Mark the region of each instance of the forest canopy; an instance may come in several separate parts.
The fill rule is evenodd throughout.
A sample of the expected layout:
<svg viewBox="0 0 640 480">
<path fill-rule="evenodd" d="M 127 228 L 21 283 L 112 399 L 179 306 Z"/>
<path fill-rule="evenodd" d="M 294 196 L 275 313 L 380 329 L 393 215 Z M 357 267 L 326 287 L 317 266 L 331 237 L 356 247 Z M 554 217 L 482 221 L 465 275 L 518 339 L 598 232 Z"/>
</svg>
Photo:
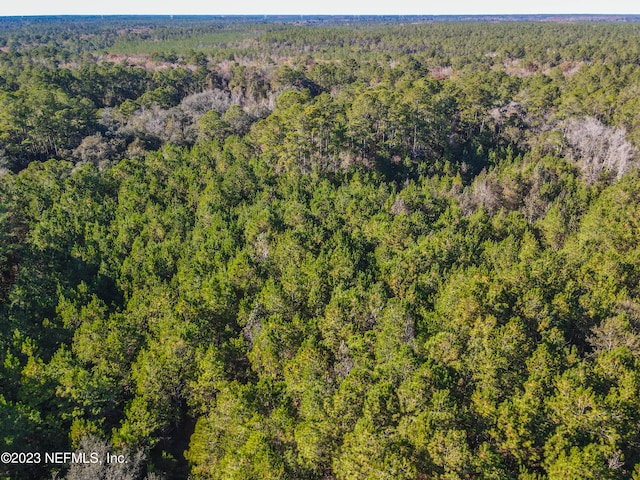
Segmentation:
<svg viewBox="0 0 640 480">
<path fill-rule="evenodd" d="M 0 451 L 41 453 L 43 462 L 0 464 L 0 478 L 15 479 L 383 479 L 640 479 L 640 23 L 611 21 L 444 21 L 428 18 L 223 18 L 69 17 L 0 20 Z M 123 456 L 128 463 L 45 463 L 45 452 L 94 452 Z"/>
</svg>

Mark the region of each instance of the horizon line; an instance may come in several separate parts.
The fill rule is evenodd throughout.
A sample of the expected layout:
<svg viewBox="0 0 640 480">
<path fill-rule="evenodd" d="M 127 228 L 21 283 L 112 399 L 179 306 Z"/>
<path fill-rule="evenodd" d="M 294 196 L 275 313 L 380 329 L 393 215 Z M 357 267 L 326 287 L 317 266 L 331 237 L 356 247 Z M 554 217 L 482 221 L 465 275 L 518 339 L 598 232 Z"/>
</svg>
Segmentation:
<svg viewBox="0 0 640 480">
<path fill-rule="evenodd" d="M 247 18 L 283 17 L 302 18 L 350 18 L 367 17 L 380 18 L 384 17 L 397 18 L 409 17 L 422 18 L 467 17 L 640 17 L 640 13 L 594 13 L 590 12 L 572 13 L 563 13 L 439 13 L 435 14 L 427 13 L 308 13 L 185 13 L 50 13 L 0 14 L 0 18 L 27 18 L 70 17 L 168 17 L 205 17 L 228 18 L 242 17 Z"/>
</svg>

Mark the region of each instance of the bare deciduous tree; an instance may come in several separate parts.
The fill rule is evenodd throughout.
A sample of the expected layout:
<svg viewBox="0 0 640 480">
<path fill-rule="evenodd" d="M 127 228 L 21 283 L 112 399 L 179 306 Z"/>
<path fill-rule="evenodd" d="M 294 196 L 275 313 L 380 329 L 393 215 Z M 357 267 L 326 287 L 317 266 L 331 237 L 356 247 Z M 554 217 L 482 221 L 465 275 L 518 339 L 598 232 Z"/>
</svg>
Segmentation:
<svg viewBox="0 0 640 480">
<path fill-rule="evenodd" d="M 213 89 L 190 95 L 186 97 L 181 101 L 180 106 L 185 112 L 191 114 L 196 120 L 210 110 L 215 110 L 222 114 L 224 114 L 233 103 L 229 92 L 217 89 Z"/>
<path fill-rule="evenodd" d="M 587 339 L 596 352 L 609 351 L 621 346 L 627 347 L 635 356 L 640 355 L 640 335 L 632 331 L 626 318 L 622 315 L 611 317 L 606 319 L 599 325 L 592 329 L 592 335 Z"/>
<path fill-rule="evenodd" d="M 118 461 L 107 462 L 107 455 L 114 455 L 108 441 L 93 437 L 85 437 L 81 442 L 76 454 L 81 453 L 85 453 L 86 462 L 72 463 L 66 475 L 66 480 L 136 480 L 141 478 L 144 462 L 144 455 L 142 451 L 134 452 L 117 452 L 125 461 L 121 463 Z M 98 458 L 98 462 L 91 463 L 94 458 Z M 93 453 L 97 457 L 91 457 Z"/>
<path fill-rule="evenodd" d="M 606 126 L 598 120 L 593 118 L 586 118 L 579 120 L 575 120 L 568 124 L 565 130 L 565 136 L 569 143 L 571 148 L 570 156 L 576 161 L 586 181 L 590 183 L 597 181 L 603 174 L 612 178 L 619 179 L 628 171 L 637 165 L 637 152 L 633 145 L 626 139 L 626 131 L 622 128 L 614 128 Z"/>
</svg>

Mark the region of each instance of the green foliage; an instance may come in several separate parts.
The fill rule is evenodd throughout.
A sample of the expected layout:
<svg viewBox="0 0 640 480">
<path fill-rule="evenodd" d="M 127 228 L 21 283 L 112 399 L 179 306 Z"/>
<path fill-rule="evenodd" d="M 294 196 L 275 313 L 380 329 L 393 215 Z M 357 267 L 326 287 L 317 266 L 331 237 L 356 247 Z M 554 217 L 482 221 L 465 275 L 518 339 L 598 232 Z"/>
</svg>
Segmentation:
<svg viewBox="0 0 640 480">
<path fill-rule="evenodd" d="M 305 27 L 268 19 L 146 21 L 124 18 L 62 26 L 59 20 L 2 20 L 0 66 L 0 168 L 0 199 L 0 440 L 3 451 L 69 451 L 79 448 L 129 453 L 130 465 L 70 466 L 67 478 L 181 478 L 208 479 L 635 478 L 639 475 L 640 381 L 640 183 L 637 172 L 638 26 L 633 23 L 549 23 L 399 22 L 386 18 L 346 25 L 329 18 Z M 55 473 L 50 465 L 0 467 L 2 478 L 45 478 Z M 104 56 L 104 49 L 128 55 L 126 61 Z"/>
</svg>

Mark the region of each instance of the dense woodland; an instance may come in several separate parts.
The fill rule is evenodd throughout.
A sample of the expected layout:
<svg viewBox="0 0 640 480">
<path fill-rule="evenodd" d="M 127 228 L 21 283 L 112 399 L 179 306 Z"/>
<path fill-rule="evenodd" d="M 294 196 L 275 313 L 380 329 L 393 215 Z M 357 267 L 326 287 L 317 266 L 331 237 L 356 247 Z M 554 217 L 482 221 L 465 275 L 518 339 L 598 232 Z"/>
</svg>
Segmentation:
<svg viewBox="0 0 640 480">
<path fill-rule="evenodd" d="M 1 464 L 0 478 L 21 479 L 363 479 L 640 479 L 640 22 L 463 22 L 420 19 L 288 18 L 77 18 L 0 18 L 0 452 L 77 451 L 125 454 L 128 464 Z"/>
</svg>

